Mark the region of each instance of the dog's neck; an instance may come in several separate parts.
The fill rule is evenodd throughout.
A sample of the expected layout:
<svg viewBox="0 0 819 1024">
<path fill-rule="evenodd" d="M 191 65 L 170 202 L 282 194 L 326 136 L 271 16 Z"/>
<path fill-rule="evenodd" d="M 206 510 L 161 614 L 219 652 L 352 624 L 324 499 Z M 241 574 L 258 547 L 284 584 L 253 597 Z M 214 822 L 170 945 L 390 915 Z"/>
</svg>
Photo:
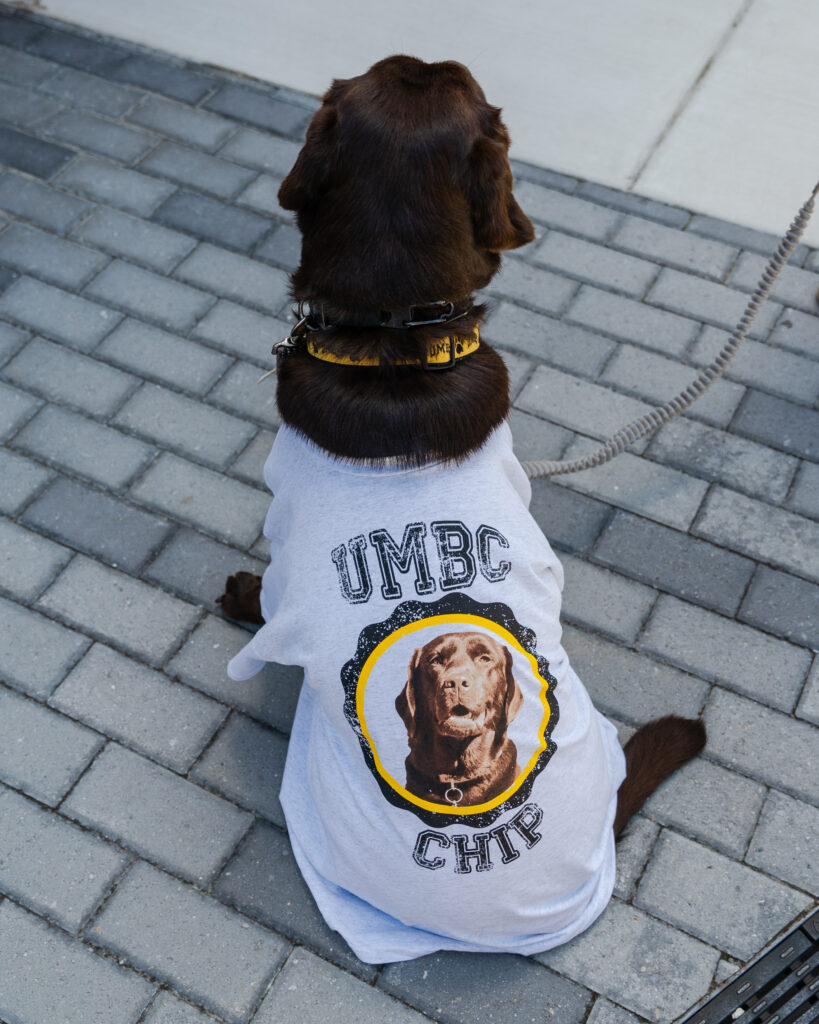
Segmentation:
<svg viewBox="0 0 819 1024">
<path fill-rule="evenodd" d="M 410 468 L 443 460 L 460 461 L 477 451 L 509 412 L 508 376 L 504 362 L 491 346 L 482 340 L 478 349 L 445 370 L 426 370 L 418 366 L 391 365 L 380 367 L 342 365 L 316 359 L 302 352 L 279 361 L 277 400 L 282 420 L 327 452 L 349 462 L 378 465 L 386 458 Z M 333 350 L 356 359 L 379 355 L 385 362 L 398 364 L 407 358 L 419 361 L 435 341 L 452 334 L 454 325 L 443 324 L 398 331 L 339 329 L 333 332 Z M 458 333 L 470 337 L 480 317 L 481 311 L 458 322 Z"/>
</svg>

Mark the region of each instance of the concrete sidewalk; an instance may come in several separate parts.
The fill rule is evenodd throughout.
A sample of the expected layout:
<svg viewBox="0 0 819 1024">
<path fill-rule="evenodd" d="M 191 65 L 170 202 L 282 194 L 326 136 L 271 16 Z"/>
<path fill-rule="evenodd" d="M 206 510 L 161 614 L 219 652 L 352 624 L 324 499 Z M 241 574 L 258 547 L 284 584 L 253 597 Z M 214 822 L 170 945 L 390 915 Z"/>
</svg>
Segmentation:
<svg viewBox="0 0 819 1024">
<path fill-rule="evenodd" d="M 1 1024 L 267 1024 L 448 1022 L 452 1024 L 625 1024 L 672 1021 L 817 901 L 819 836 L 819 524 L 819 254 L 801 246 L 726 377 L 684 417 L 604 468 L 534 484 L 533 513 L 565 561 L 566 648 L 598 706 L 627 734 L 658 713 L 706 714 L 707 752 L 654 795 L 621 845 L 615 899 L 593 928 L 566 947 L 535 958 L 446 954 L 379 968 L 362 964 L 322 922 L 294 866 L 276 794 L 300 678 L 282 667 L 244 685 L 228 681 L 223 667 L 248 634 L 220 618 L 214 602 L 227 572 L 264 566 L 262 465 L 277 425 L 273 381 L 256 384 L 288 322 L 287 274 L 298 258 L 298 235 L 274 200 L 314 105 L 309 98 L 31 17 L 0 14 L 0 436 L 0 996 Z M 538 227 L 538 240 L 507 260 L 489 292 L 493 308 L 485 333 L 509 361 L 514 393 L 513 427 L 520 457 L 573 455 L 680 389 L 714 353 L 741 311 L 775 238 L 521 163 L 517 196 Z"/>
</svg>

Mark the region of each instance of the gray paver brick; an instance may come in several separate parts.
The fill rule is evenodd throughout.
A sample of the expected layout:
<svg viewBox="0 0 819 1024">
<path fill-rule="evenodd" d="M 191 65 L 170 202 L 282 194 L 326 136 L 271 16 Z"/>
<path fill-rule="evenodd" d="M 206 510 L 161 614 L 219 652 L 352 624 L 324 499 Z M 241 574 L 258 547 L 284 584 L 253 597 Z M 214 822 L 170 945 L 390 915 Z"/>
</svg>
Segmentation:
<svg viewBox="0 0 819 1024">
<path fill-rule="evenodd" d="M 231 364 L 231 359 L 210 349 L 136 320 L 126 319 L 98 346 L 95 354 L 150 379 L 156 379 L 198 394 L 206 392 Z"/>
<path fill-rule="evenodd" d="M 742 404 L 732 426 L 734 432 L 781 450 L 817 461 L 819 457 L 819 412 L 788 402 L 776 397 L 750 390 Z"/>
<path fill-rule="evenodd" d="M 660 837 L 635 898 L 636 904 L 732 955 L 747 960 L 761 949 L 811 902 L 807 897 L 784 885 L 684 837 L 665 831 Z M 724 899 L 729 891 L 732 898 Z"/>
<path fill-rule="evenodd" d="M 44 459 L 113 488 L 122 487 L 143 467 L 154 452 L 150 447 L 111 428 L 62 409 L 50 405 L 43 408 L 15 438 L 16 445 Z"/>
<path fill-rule="evenodd" d="M 818 311 L 816 295 L 819 288 L 819 274 L 787 264 L 782 270 L 771 291 L 771 297 L 788 305 L 816 315 Z M 743 252 L 729 277 L 729 283 L 733 286 L 750 292 L 754 290 L 768 261 L 765 257 L 747 252 Z"/>
<path fill-rule="evenodd" d="M 105 160 L 89 157 L 79 157 L 54 180 L 61 186 L 92 198 L 140 215 L 149 215 L 169 196 L 175 191 L 175 186 L 130 169 L 120 167 Z"/>
<path fill-rule="evenodd" d="M 161 992 L 154 1001 L 150 1010 L 144 1020 L 144 1024 L 213 1024 L 213 1018 L 198 1010 L 166 990 Z"/>
<path fill-rule="evenodd" d="M 655 654 L 689 671 L 782 710 L 790 711 L 797 700 L 810 663 L 809 652 L 718 615 L 667 595 L 661 595 L 638 645 L 640 649 Z"/>
<path fill-rule="evenodd" d="M 79 555 L 40 599 L 39 604 L 44 608 L 100 638 L 121 646 L 152 664 L 161 663 L 179 643 L 199 616 L 197 609 L 149 585 Z"/>
<path fill-rule="evenodd" d="M 579 375 L 594 378 L 611 355 L 615 347 L 614 343 L 582 328 L 570 326 L 562 322 L 501 301 L 492 313 L 490 321 L 481 333 L 488 341 L 525 352 L 541 361 Z"/>
<path fill-rule="evenodd" d="M 123 115 L 141 99 L 141 94 L 136 90 L 104 80 L 99 77 L 72 68 L 63 68 L 39 86 L 40 91 L 51 95 L 75 106 L 88 108 L 115 118 Z"/>
<path fill-rule="evenodd" d="M 528 216 L 545 223 L 552 227 L 563 229 L 572 233 L 597 240 L 603 240 L 609 236 L 620 220 L 620 214 L 608 209 L 602 208 L 594 203 L 545 188 L 524 180 L 515 187 L 515 197 Z"/>
<path fill-rule="evenodd" d="M 564 617 L 586 628 L 612 636 L 626 643 L 630 643 L 635 639 L 655 600 L 655 592 L 650 588 L 571 556 L 562 558 L 565 575 L 562 611 Z"/>
<path fill-rule="evenodd" d="M 60 112 L 63 108 L 61 104 L 52 98 L 44 96 L 26 89 L 22 89 L 0 83 L 0 104 L 3 110 L 4 121 L 23 127 L 33 127 Z M 4 159 L 4 163 L 11 162 Z"/>
<path fill-rule="evenodd" d="M 614 900 L 593 927 L 567 945 L 536 957 L 549 966 L 651 1020 L 673 1020 L 707 992 L 718 958 L 717 951 L 680 931 L 646 915 L 636 908 Z M 675 970 L 668 970 L 673 962 Z"/>
<path fill-rule="evenodd" d="M 627 345 L 621 345 L 599 378 L 602 383 L 610 385 L 627 394 L 659 404 L 665 403 L 692 384 L 697 375 L 695 370 L 661 356 Z M 688 416 L 718 426 L 727 426 L 746 390 L 739 384 L 721 379 L 713 382 L 709 389 L 686 410 Z"/>
<path fill-rule="evenodd" d="M 739 606 L 753 570 L 753 563 L 742 557 L 674 530 L 618 511 L 600 538 L 594 550 L 594 560 L 638 580 L 704 607 L 732 616 Z"/>
<path fill-rule="evenodd" d="M 177 991 L 234 1024 L 245 1024 L 259 997 L 286 954 L 289 946 L 284 940 L 231 911 L 211 898 L 143 863 L 137 863 L 129 872 L 87 933 L 94 941 L 160 980 L 170 983 Z"/>
<path fill-rule="evenodd" d="M 289 271 L 293 271 L 298 267 L 301 257 L 301 235 L 291 224 L 282 224 L 277 226 L 255 250 L 253 254 L 255 258 L 271 262 L 281 266 Z"/>
<path fill-rule="evenodd" d="M 569 322 L 586 326 L 621 340 L 635 343 L 671 356 L 682 356 L 699 329 L 694 321 L 621 296 L 583 284 L 563 318 Z"/>
<path fill-rule="evenodd" d="M 819 353 L 819 330 L 815 316 L 785 308 L 768 340 L 769 344 L 793 349 L 807 356 L 816 357 Z"/>
<path fill-rule="evenodd" d="M 739 248 L 759 252 L 769 257 L 773 254 L 779 241 L 778 236 L 704 215 L 695 214 L 687 225 L 686 230 L 698 235 L 723 241 Z M 804 246 L 799 246 L 793 257 L 798 258 L 804 254 Z"/>
<path fill-rule="evenodd" d="M 284 827 L 284 818 L 279 801 L 279 793 L 288 743 L 284 736 L 250 719 L 234 713 L 192 771 L 190 777 L 222 793 L 231 800 Z"/>
<path fill-rule="evenodd" d="M 583 180 L 576 189 L 576 195 L 588 198 L 603 205 L 679 227 L 687 223 L 690 217 L 688 211 L 629 192 L 625 192 Z"/>
<path fill-rule="evenodd" d="M 242 546 L 250 546 L 260 533 L 269 502 L 264 494 L 248 486 L 187 462 L 169 453 L 163 453 L 131 491 L 133 497 L 203 529 L 229 542 Z"/>
<path fill-rule="evenodd" d="M 47 127 L 47 135 L 58 140 L 126 164 L 135 163 L 158 143 L 158 138 L 148 133 L 135 130 L 97 116 L 87 111 L 69 110 L 51 121 Z"/>
<path fill-rule="evenodd" d="M 105 734 L 146 754 L 177 772 L 186 772 L 227 714 L 227 709 L 179 684 L 172 683 L 158 671 L 147 668 L 100 644 L 95 644 L 48 700 L 51 706 Z"/>
<path fill-rule="evenodd" d="M 500 273 L 496 275 L 488 286 L 490 292 L 504 298 L 509 298 L 523 302 L 541 311 L 556 314 L 561 313 L 568 305 L 578 288 L 578 284 L 550 271 L 535 267 L 519 258 L 510 257 L 503 262 Z"/>
<path fill-rule="evenodd" d="M 518 459 L 558 459 L 573 437 L 570 431 L 514 408 L 508 417 L 513 436 L 513 448 Z"/>
<path fill-rule="evenodd" d="M 78 288 L 107 262 L 107 258 L 102 254 L 24 224 L 14 223 L 0 235 L 0 261 L 18 270 L 69 288 Z"/>
<path fill-rule="evenodd" d="M 252 817 L 226 801 L 123 747 L 110 743 L 63 803 L 60 812 L 124 844 L 179 876 L 204 886 L 212 878 L 251 823 Z"/>
<path fill-rule="evenodd" d="M 150 97 L 139 107 L 130 113 L 127 120 L 153 130 L 159 134 L 190 143 L 203 149 L 212 151 L 225 141 L 235 127 L 230 121 L 203 110 L 193 109 L 185 105 L 156 97 Z"/>
<path fill-rule="evenodd" d="M 578 179 L 564 174 L 523 162 L 513 158 L 510 162 L 515 180 L 530 181 L 548 188 L 555 189 L 571 194 L 577 190 L 579 183 Z"/>
<path fill-rule="evenodd" d="M 639 298 L 643 296 L 653 282 L 659 272 L 657 264 L 612 250 L 604 246 L 555 231 L 550 231 L 532 256 L 534 262 L 575 278 Z"/>
<path fill-rule="evenodd" d="M 276 313 L 288 297 L 288 280 L 286 275 L 280 271 L 243 256 L 225 251 L 212 245 L 203 242 L 176 270 L 173 275 L 182 280 L 234 301 L 256 306 L 268 312 Z"/>
<path fill-rule="evenodd" d="M 274 1024 L 286 1020 L 297 1021 L 301 1024 L 322 1024 L 326 1019 L 327 1007 L 332 1005 L 333 1019 L 340 1024 L 357 1024 L 365 1020 L 377 1021 L 381 1024 L 423 1024 L 428 1018 L 408 1008 L 396 1000 L 320 959 L 306 949 L 297 949 L 292 952 L 270 990 L 265 997 L 254 1019 L 254 1024 Z"/>
<path fill-rule="evenodd" d="M 218 151 L 220 156 L 251 167 L 271 172 L 282 178 L 291 170 L 301 148 L 299 143 L 286 139 L 274 137 L 249 128 L 241 128 Z"/>
<path fill-rule="evenodd" d="M 268 663 L 257 676 L 238 685 L 227 677 L 226 670 L 227 662 L 251 639 L 248 632 L 232 623 L 209 614 L 186 641 L 164 670 L 169 674 L 177 677 L 193 687 L 251 716 L 276 728 L 280 733 L 289 733 L 301 685 L 302 670 Z"/>
<path fill-rule="evenodd" d="M 814 769 L 819 757 L 819 737 L 810 725 L 716 687 L 709 698 L 705 713 L 708 740 L 706 754 L 725 764 L 796 796 L 819 804 L 819 777 Z"/>
<path fill-rule="evenodd" d="M 104 250 L 146 265 L 160 272 L 168 272 L 195 247 L 195 240 L 186 235 L 108 207 L 99 207 L 73 231 L 75 236 Z"/>
<path fill-rule="evenodd" d="M 78 941 L 72 939 L 6 900 L 0 907 L 0 955 L 4 968 L 4 982 L 0 996 L 0 1014 L 16 1024 L 53 1024 L 57 1021 L 81 1021 L 85 1024 L 133 1024 L 156 989 L 149 982 L 94 953 Z"/>
<path fill-rule="evenodd" d="M 771 506 L 721 487 L 714 487 L 708 497 L 701 514 L 692 532 L 711 541 L 814 580 L 819 580 L 819 524 L 792 513 Z"/>
<path fill-rule="evenodd" d="M 595 705 L 603 712 L 631 722 L 641 724 L 654 718 L 669 714 L 696 717 L 703 706 L 709 686 L 704 681 L 587 633 L 569 627 L 564 630 L 563 640 L 575 670 L 589 692 Z"/>
<path fill-rule="evenodd" d="M 738 250 L 733 246 L 699 237 L 694 234 L 638 217 L 624 217 L 611 240 L 612 245 L 643 257 L 647 256 L 661 263 L 722 281 L 736 258 Z"/>
<path fill-rule="evenodd" d="M 0 125 L 0 163 L 12 168 L 26 172 L 41 178 L 47 179 L 51 177 L 72 158 L 74 152 L 64 147 L 37 139 L 29 135 Z"/>
<path fill-rule="evenodd" d="M 0 449 L 0 477 L 3 481 L 3 485 L 0 489 L 0 512 L 14 516 L 35 495 L 39 492 L 52 475 L 49 471 L 22 456 Z"/>
<path fill-rule="evenodd" d="M 694 519 L 708 487 L 707 483 L 659 463 L 625 452 L 614 461 L 595 468 L 557 477 L 556 482 L 561 486 L 567 486 L 619 507 L 680 530 L 686 530 Z M 584 438 L 577 438 L 563 455 L 567 459 L 581 458 L 596 450 L 599 445 Z"/>
<path fill-rule="evenodd" d="M 775 791 L 770 791 L 746 857 L 748 863 L 761 868 L 776 877 L 808 891 L 819 896 L 819 864 L 816 859 L 819 848 L 819 809 Z"/>
<path fill-rule="evenodd" d="M 154 219 L 172 228 L 184 231 L 226 248 L 245 252 L 252 248 L 273 225 L 269 219 L 248 210 L 233 206 L 210 197 L 181 189 L 172 196 L 157 210 Z"/>
<path fill-rule="evenodd" d="M 765 788 L 761 784 L 700 758 L 687 764 L 664 783 L 644 805 L 643 814 L 664 825 L 671 825 L 680 831 L 701 840 L 715 849 L 736 859 L 741 860 L 755 826 L 761 805 L 765 797 Z"/>
<path fill-rule="evenodd" d="M 786 503 L 793 510 L 814 519 L 819 518 L 819 464 L 811 463 L 803 463 L 800 468 L 793 488 Z"/>
<path fill-rule="evenodd" d="M 309 114 L 303 107 L 284 101 L 276 95 L 270 96 L 269 88 L 259 89 L 233 83 L 226 83 L 211 97 L 204 103 L 205 107 L 241 121 L 245 121 L 258 127 L 284 135 L 300 135 L 309 120 Z"/>
<path fill-rule="evenodd" d="M 812 404 L 819 395 L 819 362 L 749 338 L 744 342 L 726 370 L 726 377 L 766 392 L 770 392 L 795 401 Z M 690 358 L 694 364 L 704 366 L 714 361 L 718 356 L 729 336 L 727 332 L 709 326 L 705 328 L 700 338 L 691 351 Z"/>
<path fill-rule="evenodd" d="M 124 405 L 113 420 L 115 424 L 168 448 L 177 450 L 219 468 L 224 468 L 234 454 L 244 448 L 255 432 L 255 428 L 223 412 L 209 407 L 177 393 L 146 382 Z"/>
<path fill-rule="evenodd" d="M 224 870 L 214 888 L 214 895 L 258 920 L 265 925 L 297 942 L 303 943 L 326 958 L 371 982 L 375 978 L 376 968 L 357 959 L 341 936 L 325 923 L 299 870 L 286 834 L 265 822 L 258 821 Z"/>
<path fill-rule="evenodd" d="M 5 682 L 36 697 L 45 698 L 90 645 L 88 638 L 19 605 L 0 599 L 0 672 Z"/>
<path fill-rule="evenodd" d="M 571 430 L 604 440 L 631 421 L 646 414 L 650 409 L 650 405 L 555 369 L 538 366 L 514 403 L 518 408 L 552 421 Z"/>
<path fill-rule="evenodd" d="M 0 889 L 34 911 L 49 918 L 74 933 L 99 902 L 127 863 L 127 855 L 12 791 L 0 791 Z"/>
<path fill-rule="evenodd" d="M 72 556 L 71 551 L 40 536 L 8 520 L 0 518 L 0 587 L 23 601 L 31 601 L 55 577 Z"/>
<path fill-rule="evenodd" d="M 617 840 L 616 851 L 616 875 L 614 894 L 620 899 L 629 899 L 644 868 L 659 831 L 659 826 L 638 814 L 630 820 L 626 828 Z"/>
<path fill-rule="evenodd" d="M 0 49 L 0 78 L 21 87 L 33 87 L 52 75 L 56 70 L 54 64 L 29 54 L 24 53 L 3 45 Z"/>
<path fill-rule="evenodd" d="M 116 65 L 130 51 L 119 45 L 112 45 L 110 41 L 97 40 L 71 31 L 56 28 L 52 25 L 48 25 L 32 40 L 26 44 L 26 48 L 32 52 L 51 59 L 58 63 L 80 68 L 103 74 L 112 66 Z"/>
<path fill-rule="evenodd" d="M 22 322 L 33 329 L 83 351 L 90 351 L 120 321 L 121 315 L 88 300 L 30 278 L 22 277 L 4 293 L 0 301 L 0 315 Z"/>
<path fill-rule="evenodd" d="M 612 511 L 602 503 L 559 487 L 550 481 L 533 480 L 532 487 L 531 513 L 551 543 L 556 547 L 573 552 L 583 552 L 589 550 L 610 517 Z"/>
<path fill-rule="evenodd" d="M 652 455 L 664 464 L 671 465 L 697 476 L 723 483 L 729 487 L 776 504 L 781 503 L 787 493 L 798 465 L 796 459 L 754 442 L 685 418 L 677 418 L 663 426 L 653 437 L 650 450 Z"/>
<path fill-rule="evenodd" d="M 38 408 L 42 403 L 32 396 L 7 384 L 0 382 L 0 438 L 5 438 L 11 436 L 25 423 L 30 420 Z"/>
<path fill-rule="evenodd" d="M 6 363 L 23 345 L 30 337 L 29 333 L 14 327 L 9 324 L 0 321 L 0 364 Z"/>
<path fill-rule="evenodd" d="M 501 954 L 490 957 L 478 954 L 444 952 L 408 961 L 389 964 L 379 977 L 378 986 L 446 1024 L 493 1024 L 498 1021 L 520 1024 L 539 1019 L 559 1021 L 566 1024 L 579 1024 L 590 1001 L 589 993 L 565 978 L 543 969 L 533 959 Z"/>
<path fill-rule="evenodd" d="M 103 739 L 91 731 L 32 701 L 0 688 L 0 780 L 50 806 L 56 806 L 103 744 Z"/>
<path fill-rule="evenodd" d="M 249 483 L 259 486 L 263 486 L 263 470 L 264 464 L 270 452 L 275 435 L 271 432 L 264 430 L 260 430 L 251 443 L 247 446 L 239 457 L 232 462 L 229 468 L 230 473 Z"/>
<path fill-rule="evenodd" d="M 742 621 L 761 628 L 799 644 L 819 650 L 819 586 L 760 565 L 738 616 Z"/>
<path fill-rule="evenodd" d="M 202 315 L 213 305 L 213 297 L 202 291 L 168 279 L 153 272 L 116 259 L 100 273 L 85 290 L 87 294 L 108 304 L 119 306 L 138 317 L 158 322 L 162 327 L 187 332 Z"/>
<path fill-rule="evenodd" d="M 275 375 L 259 382 L 262 371 L 258 366 L 239 361 L 223 377 L 208 394 L 208 401 L 223 407 L 244 418 L 274 429 L 281 424 L 276 399 Z"/>
<path fill-rule="evenodd" d="M 91 204 L 74 196 L 63 193 L 50 186 L 42 184 L 12 173 L 4 173 L 0 179 L 0 209 L 17 214 L 54 231 L 63 232 L 83 213 L 91 208 Z"/>
<path fill-rule="evenodd" d="M 646 297 L 649 303 L 688 316 L 695 317 L 709 323 L 732 330 L 747 306 L 747 296 L 721 284 L 675 270 L 665 268 Z M 782 309 L 778 304 L 768 301 L 762 307 L 749 333 L 751 337 L 765 337 Z"/>
<path fill-rule="evenodd" d="M 146 578 L 158 583 L 165 588 L 199 604 L 215 609 L 215 602 L 223 591 L 227 576 L 242 570 L 261 575 L 267 564 L 188 529 L 180 528 L 169 543 L 143 574 Z"/>
<path fill-rule="evenodd" d="M 23 521 L 75 548 L 102 559 L 113 566 L 136 572 L 167 537 L 172 528 L 168 523 L 99 491 L 64 478 L 59 478 L 24 512 Z"/>
<path fill-rule="evenodd" d="M 117 408 L 137 383 L 135 378 L 64 347 L 35 337 L 4 368 L 3 375 L 10 380 L 37 393 L 50 400 L 71 405 L 92 415 L 107 416 Z"/>
<path fill-rule="evenodd" d="M 607 1000 L 601 997 L 596 1000 L 594 1007 L 587 1020 L 587 1024 L 638 1024 L 638 1019 L 631 1014 Z"/>
<path fill-rule="evenodd" d="M 253 182 L 246 187 L 236 200 L 240 205 L 247 206 L 261 213 L 281 218 L 289 216 L 287 212 L 282 209 L 278 201 L 278 193 L 281 183 L 281 179 L 268 174 L 260 174 Z"/>
<path fill-rule="evenodd" d="M 802 698 L 796 710 L 797 716 L 813 722 L 819 726 L 819 659 L 816 659 L 805 686 Z"/>
<path fill-rule="evenodd" d="M 187 103 L 196 104 L 216 86 L 217 82 L 208 75 L 198 73 L 186 67 L 179 67 L 171 64 L 164 53 L 162 59 L 153 58 L 145 54 L 133 54 L 108 72 L 109 77 L 127 83 L 140 86 L 147 89 Z"/>
<path fill-rule="evenodd" d="M 275 319 L 221 298 L 193 330 L 193 336 L 234 354 L 240 355 L 269 368 L 272 362 L 271 353 L 272 345 L 288 335 L 292 325 Z"/>
<path fill-rule="evenodd" d="M 218 158 L 171 142 L 162 142 L 156 150 L 141 163 L 139 169 L 226 199 L 236 196 L 255 176 L 255 172 Z"/>
</svg>

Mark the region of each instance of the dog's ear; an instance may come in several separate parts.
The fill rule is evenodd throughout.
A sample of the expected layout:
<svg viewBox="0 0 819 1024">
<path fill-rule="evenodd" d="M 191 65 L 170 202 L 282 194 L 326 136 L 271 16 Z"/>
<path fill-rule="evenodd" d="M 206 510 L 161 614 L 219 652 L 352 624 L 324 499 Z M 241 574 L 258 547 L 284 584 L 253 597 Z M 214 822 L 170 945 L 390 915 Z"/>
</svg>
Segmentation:
<svg viewBox="0 0 819 1024">
<path fill-rule="evenodd" d="M 513 675 L 513 662 L 511 653 L 508 648 L 504 647 L 506 662 L 505 670 L 506 682 L 506 718 L 507 724 L 512 722 L 517 715 L 523 703 L 523 697 L 522 692 Z"/>
<path fill-rule="evenodd" d="M 416 717 L 415 677 L 421 653 L 424 648 L 417 648 L 413 654 L 408 667 L 408 679 L 405 687 L 397 697 L 395 703 L 396 709 L 403 721 L 408 733 L 408 739 L 412 742 L 415 733 Z"/>
<path fill-rule="evenodd" d="M 306 134 L 306 141 L 299 154 L 294 165 L 282 183 L 278 192 L 279 203 L 283 209 L 299 212 L 313 205 L 320 196 L 332 172 L 337 151 L 337 128 L 338 122 L 335 104 L 330 102 L 336 88 L 341 83 L 335 83 L 325 96 L 323 106 L 313 115 Z"/>
<path fill-rule="evenodd" d="M 513 180 L 508 158 L 508 134 L 497 117 L 494 137 L 480 137 L 472 146 L 467 165 L 467 195 L 471 211 L 475 240 L 479 246 L 494 253 L 519 247 L 534 240 L 534 230 L 531 222 L 513 197 Z"/>
</svg>

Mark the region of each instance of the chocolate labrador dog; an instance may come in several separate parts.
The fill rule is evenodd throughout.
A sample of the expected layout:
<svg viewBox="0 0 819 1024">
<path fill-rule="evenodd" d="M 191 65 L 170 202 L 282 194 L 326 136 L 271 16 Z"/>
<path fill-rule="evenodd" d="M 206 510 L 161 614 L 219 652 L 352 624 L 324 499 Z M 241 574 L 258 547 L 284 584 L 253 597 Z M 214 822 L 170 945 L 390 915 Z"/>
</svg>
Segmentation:
<svg viewBox="0 0 819 1024">
<path fill-rule="evenodd" d="M 488 635 L 475 632 L 442 634 L 415 651 L 410 663 L 407 684 L 396 699 L 396 708 L 407 729 L 410 752 L 406 760 L 407 790 L 430 801 L 467 806 L 491 800 L 509 788 L 520 773 L 516 746 L 506 733 L 522 705 L 522 693 L 512 674 L 512 655 L 507 647 Z"/>
<path fill-rule="evenodd" d="M 228 667 L 233 680 L 248 679 L 271 660 L 307 666 L 281 794 L 295 855 L 322 911 L 364 960 L 382 962 L 446 948 L 535 952 L 569 940 L 603 911 L 613 884 L 614 837 L 660 783 L 704 747 L 703 723 L 670 716 L 640 727 L 621 752 L 613 726 L 597 713 L 559 644 L 560 565 L 528 512 L 528 483 L 510 448 L 508 375 L 501 356 L 479 336 L 485 310 L 473 297 L 498 271 L 502 252 L 532 241 L 533 227 L 513 196 L 508 131 L 467 68 L 453 60 L 434 64 L 395 55 L 357 77 L 333 83 L 310 123 L 305 144 L 279 191 L 280 205 L 295 212 L 302 239 L 301 262 L 291 279 L 299 320 L 278 352 L 277 401 L 283 423 L 264 473 L 276 496 L 265 532 L 271 539 L 271 564 L 264 581 L 244 572 L 230 578 L 220 602 L 227 617 L 265 624 Z M 387 642 L 405 643 L 418 621 L 453 624 L 413 654 L 407 684 L 396 699 L 371 668 Z M 521 723 L 548 722 L 529 742 L 525 772 L 506 729 L 517 714 Z M 496 867 L 478 895 L 459 880 Z M 513 677 L 507 638 L 521 653 L 521 671 Z M 395 710 L 406 725 L 407 753 Z M 406 784 L 395 777 L 405 757 Z"/>
</svg>

